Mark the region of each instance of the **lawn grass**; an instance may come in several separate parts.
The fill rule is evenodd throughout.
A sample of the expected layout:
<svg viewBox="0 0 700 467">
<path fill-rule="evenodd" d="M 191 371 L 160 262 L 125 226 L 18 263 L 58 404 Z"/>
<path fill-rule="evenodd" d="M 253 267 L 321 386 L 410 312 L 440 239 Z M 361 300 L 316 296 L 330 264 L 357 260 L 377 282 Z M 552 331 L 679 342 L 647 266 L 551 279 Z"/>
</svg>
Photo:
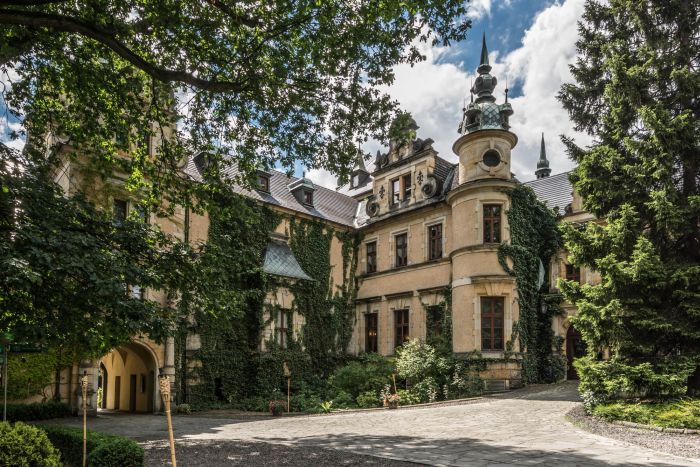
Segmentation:
<svg viewBox="0 0 700 467">
<path fill-rule="evenodd" d="M 593 409 L 593 415 L 600 417 L 608 421 L 618 420 L 668 428 L 677 428 L 700 429 L 700 398 L 681 398 L 664 401 L 619 401 L 606 403 L 598 405 Z"/>
</svg>

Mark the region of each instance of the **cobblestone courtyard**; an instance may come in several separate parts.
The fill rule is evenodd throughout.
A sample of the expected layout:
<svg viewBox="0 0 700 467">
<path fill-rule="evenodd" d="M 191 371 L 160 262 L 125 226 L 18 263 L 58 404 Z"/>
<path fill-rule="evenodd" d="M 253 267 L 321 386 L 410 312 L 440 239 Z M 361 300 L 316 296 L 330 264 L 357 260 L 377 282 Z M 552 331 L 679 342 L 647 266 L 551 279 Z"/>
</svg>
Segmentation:
<svg viewBox="0 0 700 467">
<path fill-rule="evenodd" d="M 562 384 L 555 386 L 541 386 L 485 398 L 471 403 L 389 411 L 385 410 L 332 415 L 272 418 L 241 416 L 231 418 L 211 418 L 215 415 L 178 417 L 174 419 L 177 439 L 190 446 L 214 441 L 239 440 L 247 443 L 262 442 L 299 447 L 324 448 L 391 459 L 434 465 L 478 466 L 515 465 L 700 465 L 700 459 L 682 458 L 586 432 L 576 427 L 565 419 L 565 414 L 578 403 L 574 384 Z M 166 440 L 165 423 L 163 416 L 102 415 L 90 423 L 92 429 L 126 435 L 142 441 Z M 309 458 L 307 465 L 319 465 Z M 77 424 L 71 420 L 65 420 L 66 424 Z"/>
</svg>

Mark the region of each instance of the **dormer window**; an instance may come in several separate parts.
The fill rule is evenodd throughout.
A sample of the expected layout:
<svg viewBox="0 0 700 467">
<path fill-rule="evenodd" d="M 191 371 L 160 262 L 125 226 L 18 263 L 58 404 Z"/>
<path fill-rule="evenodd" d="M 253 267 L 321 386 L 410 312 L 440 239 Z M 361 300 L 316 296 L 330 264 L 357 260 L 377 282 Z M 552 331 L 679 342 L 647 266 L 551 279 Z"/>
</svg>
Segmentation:
<svg viewBox="0 0 700 467">
<path fill-rule="evenodd" d="M 410 173 L 405 175 L 402 178 L 402 186 L 403 194 L 402 199 L 405 201 L 410 199 L 411 195 L 412 186 L 411 181 L 411 175 Z"/>
<path fill-rule="evenodd" d="M 391 200 L 393 204 L 397 204 L 402 201 L 407 201 L 410 199 L 412 192 L 411 175 L 410 173 L 402 176 L 391 181 Z"/>
<path fill-rule="evenodd" d="M 304 204 L 311 205 L 313 205 L 313 192 L 309 190 L 304 190 L 303 195 L 304 193 Z"/>
<path fill-rule="evenodd" d="M 269 193 L 270 191 L 270 177 L 267 175 L 260 174 L 258 178 L 258 189 L 265 192 Z"/>
</svg>

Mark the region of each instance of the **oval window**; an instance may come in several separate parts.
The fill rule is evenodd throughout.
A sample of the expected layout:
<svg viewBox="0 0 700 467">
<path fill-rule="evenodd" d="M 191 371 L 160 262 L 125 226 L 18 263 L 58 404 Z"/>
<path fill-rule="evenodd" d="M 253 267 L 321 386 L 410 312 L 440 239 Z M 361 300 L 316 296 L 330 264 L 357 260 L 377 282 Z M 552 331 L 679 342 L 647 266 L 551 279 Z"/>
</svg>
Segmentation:
<svg viewBox="0 0 700 467">
<path fill-rule="evenodd" d="M 489 149 L 483 156 L 483 162 L 486 166 L 491 167 L 495 167 L 499 165 L 501 161 L 501 157 L 498 151 L 493 149 Z"/>
</svg>

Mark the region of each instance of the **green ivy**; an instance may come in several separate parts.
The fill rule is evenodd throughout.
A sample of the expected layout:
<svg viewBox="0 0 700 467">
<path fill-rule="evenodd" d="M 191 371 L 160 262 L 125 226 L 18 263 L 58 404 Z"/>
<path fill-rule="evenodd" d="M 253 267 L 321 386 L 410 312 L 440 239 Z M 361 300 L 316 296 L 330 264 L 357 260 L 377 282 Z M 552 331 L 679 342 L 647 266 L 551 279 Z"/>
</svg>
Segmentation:
<svg viewBox="0 0 700 467">
<path fill-rule="evenodd" d="M 523 359 L 523 379 L 525 383 L 555 382 L 564 376 L 564 362 L 561 356 L 561 341 L 557 340 L 552 329 L 552 320 L 555 315 L 561 314 L 561 295 L 549 293 L 548 271 L 551 259 L 562 246 L 557 225 L 558 216 L 539 200 L 532 189 L 524 185 L 519 185 L 510 191 L 511 206 L 507 213 L 511 236 L 511 244 L 501 243 L 498 252 L 499 262 L 507 273 L 515 277 L 518 294 L 519 311 L 519 320 L 513 324 L 513 337 L 518 339 Z M 538 287 L 540 261 L 545 270 L 545 279 L 542 285 Z M 508 257 L 514 262 L 512 269 L 508 264 Z"/>
<path fill-rule="evenodd" d="M 426 342 L 434 347 L 443 354 L 452 354 L 453 350 L 452 339 L 452 291 L 451 287 L 447 287 L 441 291 L 441 301 L 435 305 L 429 305 L 421 301 L 423 307 L 426 314 L 426 323 L 427 331 Z M 440 335 L 435 335 L 431 332 L 437 324 L 431 310 L 436 308 L 440 310 L 439 317 L 441 331 Z"/>
</svg>

